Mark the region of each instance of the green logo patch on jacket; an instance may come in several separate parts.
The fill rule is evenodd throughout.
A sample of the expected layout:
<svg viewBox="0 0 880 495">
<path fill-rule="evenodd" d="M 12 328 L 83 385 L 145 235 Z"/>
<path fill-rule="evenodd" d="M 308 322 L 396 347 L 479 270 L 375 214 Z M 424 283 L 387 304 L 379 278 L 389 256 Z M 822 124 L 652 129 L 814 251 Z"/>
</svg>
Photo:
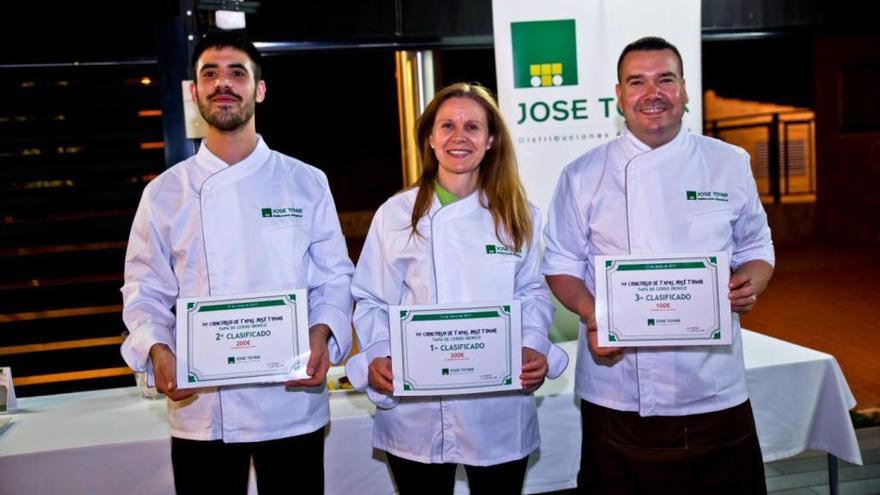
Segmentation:
<svg viewBox="0 0 880 495">
<path fill-rule="evenodd" d="M 490 244 L 485 246 L 487 254 L 512 255 L 517 256 L 521 256 L 521 252 L 515 252 L 509 249 L 504 246 L 498 245 L 494 245 Z"/>
<path fill-rule="evenodd" d="M 289 217 L 302 218 L 303 214 L 302 208 L 288 207 L 282 207 L 280 208 L 261 208 L 261 217 L 266 218 Z"/>
<path fill-rule="evenodd" d="M 686 191 L 686 199 L 689 200 L 701 201 L 702 200 L 720 201 L 727 202 L 728 200 L 728 192 L 710 191 Z"/>
</svg>

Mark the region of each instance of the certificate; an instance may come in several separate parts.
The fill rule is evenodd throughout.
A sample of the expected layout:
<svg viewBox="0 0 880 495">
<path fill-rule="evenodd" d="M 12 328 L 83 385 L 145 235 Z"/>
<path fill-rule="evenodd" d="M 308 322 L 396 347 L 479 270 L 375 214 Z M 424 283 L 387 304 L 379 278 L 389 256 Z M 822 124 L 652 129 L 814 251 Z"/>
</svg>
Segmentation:
<svg viewBox="0 0 880 495">
<path fill-rule="evenodd" d="M 183 298 L 177 300 L 177 323 L 176 346 L 178 388 L 191 388 L 224 385 L 279 382 L 307 377 L 305 370 L 310 353 L 307 312 L 307 291 L 300 289 L 277 292 L 217 297 Z"/>
<path fill-rule="evenodd" d="M 732 314 L 729 300 L 727 296 L 730 267 L 726 251 L 667 255 L 626 255 L 596 256 L 596 317 L 599 345 L 615 347 L 646 346 L 725 345 L 731 343 Z"/>
<path fill-rule="evenodd" d="M 521 307 L 519 301 L 505 301 L 449 305 L 426 305 L 390 306 L 389 311 L 394 396 L 414 396 L 467 394 L 522 389 L 519 377 L 522 365 Z"/>
</svg>

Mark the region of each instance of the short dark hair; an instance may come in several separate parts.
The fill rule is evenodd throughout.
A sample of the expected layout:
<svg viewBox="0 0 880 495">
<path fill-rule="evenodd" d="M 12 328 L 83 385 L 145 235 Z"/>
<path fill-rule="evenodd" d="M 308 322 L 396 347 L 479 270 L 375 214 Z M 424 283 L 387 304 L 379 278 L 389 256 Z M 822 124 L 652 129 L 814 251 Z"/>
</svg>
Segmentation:
<svg viewBox="0 0 880 495">
<path fill-rule="evenodd" d="M 643 37 L 627 45 L 623 50 L 619 57 L 617 65 L 618 82 L 620 82 L 620 74 L 623 60 L 628 53 L 635 51 L 652 51 L 671 50 L 677 59 L 679 64 L 680 75 L 683 79 L 683 61 L 679 50 L 672 44 L 661 37 L 649 36 Z"/>
<path fill-rule="evenodd" d="M 219 49 L 228 47 L 239 50 L 246 53 L 253 63 L 255 81 L 261 81 L 262 62 L 262 58 L 258 50 L 243 32 L 239 31 L 214 31 L 202 35 L 194 47 L 191 60 L 191 65 L 193 69 L 193 76 L 197 77 L 196 71 L 199 58 L 205 51 L 211 48 L 215 48 Z"/>
</svg>

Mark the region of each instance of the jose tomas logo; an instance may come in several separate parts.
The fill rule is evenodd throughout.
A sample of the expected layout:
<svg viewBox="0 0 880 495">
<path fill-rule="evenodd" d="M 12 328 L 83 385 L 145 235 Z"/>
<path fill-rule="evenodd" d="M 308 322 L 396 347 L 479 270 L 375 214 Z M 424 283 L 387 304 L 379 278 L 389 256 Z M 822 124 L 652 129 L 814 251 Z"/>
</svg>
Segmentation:
<svg viewBox="0 0 880 495">
<path fill-rule="evenodd" d="M 303 214 L 302 208 L 288 207 L 284 207 L 280 208 L 261 208 L 261 215 L 263 218 L 280 217 L 289 217 L 302 218 Z"/>
<path fill-rule="evenodd" d="M 514 74 L 514 84 L 515 88 L 546 87 L 576 85 L 578 81 L 576 49 L 575 19 L 564 19 L 562 20 L 519 22 L 511 23 L 511 28 Z"/>
<path fill-rule="evenodd" d="M 729 195 L 727 192 L 715 191 L 694 191 L 690 190 L 686 192 L 686 198 L 690 201 L 702 201 L 706 200 L 727 202 Z"/>
<path fill-rule="evenodd" d="M 512 255 L 517 256 L 521 256 L 521 252 L 515 252 L 503 246 L 499 245 L 490 245 L 485 245 L 486 253 L 489 254 Z"/>
</svg>

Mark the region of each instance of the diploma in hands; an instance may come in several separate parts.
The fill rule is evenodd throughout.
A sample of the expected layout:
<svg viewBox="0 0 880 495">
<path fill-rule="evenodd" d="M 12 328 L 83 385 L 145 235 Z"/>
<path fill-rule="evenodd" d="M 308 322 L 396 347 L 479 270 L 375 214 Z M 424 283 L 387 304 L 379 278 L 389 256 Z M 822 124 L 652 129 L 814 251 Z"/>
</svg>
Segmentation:
<svg viewBox="0 0 880 495">
<path fill-rule="evenodd" d="M 310 354 L 306 290 L 300 289 L 280 292 L 214 297 L 182 298 L 177 301 L 177 333 L 176 337 L 177 383 L 179 388 L 258 383 L 272 383 L 307 377 L 306 367 Z"/>
<path fill-rule="evenodd" d="M 595 257 L 596 277 L 596 319 L 599 345 L 615 347 L 644 346 L 720 345 L 731 344 L 732 315 L 727 286 L 731 272 L 727 252 L 708 252 L 676 255 L 616 255 Z"/>
<path fill-rule="evenodd" d="M 453 305 L 425 305 L 389 306 L 389 312 L 394 396 L 414 396 L 467 394 L 522 389 L 519 377 L 522 365 L 521 308 L 519 301 L 504 301 L 495 303 L 472 303 Z"/>
</svg>

